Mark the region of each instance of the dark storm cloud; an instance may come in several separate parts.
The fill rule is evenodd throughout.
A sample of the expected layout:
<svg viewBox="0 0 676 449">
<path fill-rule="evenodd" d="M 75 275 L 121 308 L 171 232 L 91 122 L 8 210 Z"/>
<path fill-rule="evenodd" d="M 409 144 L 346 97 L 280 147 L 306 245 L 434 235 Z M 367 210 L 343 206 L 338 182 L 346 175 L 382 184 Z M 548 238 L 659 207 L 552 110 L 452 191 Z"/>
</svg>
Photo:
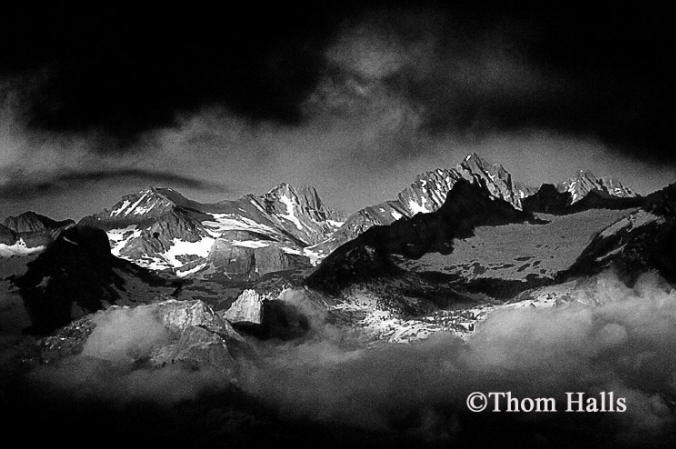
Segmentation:
<svg viewBox="0 0 676 449">
<path fill-rule="evenodd" d="M 23 199 L 29 199 L 71 190 L 86 188 L 95 183 L 111 181 L 141 181 L 156 185 L 167 185 L 181 187 L 186 187 L 198 190 L 211 191 L 230 192 L 229 188 L 221 184 L 168 172 L 157 171 L 131 168 L 125 169 L 82 171 L 71 171 L 55 173 L 34 173 L 30 175 L 30 179 L 25 179 L 21 173 L 10 174 L 0 186 L 0 199 L 16 200 Z"/>
<path fill-rule="evenodd" d="M 53 130 L 80 130 L 101 128 L 124 141 L 147 129 L 172 124 L 175 112 L 192 110 L 207 104 L 221 104 L 251 120 L 274 119 L 287 124 L 298 120 L 297 102 L 314 84 L 322 40 L 315 37 L 315 31 L 327 26 L 327 15 L 315 13 L 316 9 L 290 5 L 268 6 L 262 11 L 256 6 L 220 7 L 198 4 L 187 6 L 123 4 L 86 7 L 58 2 L 43 8 L 12 7 L 6 12 L 0 42 L 0 52 L 3 56 L 2 72 L 22 76 L 36 72 L 44 74 L 44 82 L 30 88 L 30 116 L 35 127 Z"/>
<path fill-rule="evenodd" d="M 57 3 L 42 9 L 15 6 L 3 14 L 5 21 L 0 32 L 1 72 L 8 76 L 44 80 L 28 88 L 30 124 L 35 128 L 62 131 L 102 130 L 123 145 L 97 145 L 100 151 L 140 150 L 130 144 L 143 131 L 174 125 L 176 114 L 195 112 L 204 107 L 221 107 L 252 123 L 270 121 L 295 127 L 312 118 L 304 113 L 308 101 L 330 76 L 345 76 L 345 67 L 325 55 L 347 28 L 364 29 L 381 36 L 407 55 L 407 61 L 385 60 L 386 71 L 380 80 L 383 88 L 405 100 L 418 115 L 423 132 L 442 133 L 451 131 L 479 135 L 491 132 L 537 128 L 594 137 L 633 156 L 672 160 L 668 114 L 670 77 L 666 68 L 673 50 L 667 37 L 667 15 L 647 3 L 638 8 L 584 4 L 558 8 L 554 5 L 509 7 L 484 1 L 443 5 L 428 1 L 419 6 L 404 2 L 343 2 L 329 6 L 294 3 L 262 8 L 257 5 L 215 8 L 199 4 L 188 7 L 118 6 L 84 8 Z"/>
<path fill-rule="evenodd" d="M 483 14 L 467 12 L 440 14 L 436 10 L 408 11 L 381 9 L 363 16 L 349 26 L 329 58 L 331 83 L 358 98 L 376 82 L 416 112 L 421 122 L 421 129 L 434 135 L 451 132 L 479 136 L 494 132 L 511 132 L 523 129 L 542 129 L 599 139 L 606 144 L 629 155 L 659 159 L 671 159 L 667 90 L 670 83 L 666 67 L 669 46 L 664 25 L 653 12 L 613 10 L 586 8 L 572 14 L 567 11 L 489 11 Z M 345 103 L 326 96 L 320 99 L 326 104 L 343 107 Z"/>
</svg>

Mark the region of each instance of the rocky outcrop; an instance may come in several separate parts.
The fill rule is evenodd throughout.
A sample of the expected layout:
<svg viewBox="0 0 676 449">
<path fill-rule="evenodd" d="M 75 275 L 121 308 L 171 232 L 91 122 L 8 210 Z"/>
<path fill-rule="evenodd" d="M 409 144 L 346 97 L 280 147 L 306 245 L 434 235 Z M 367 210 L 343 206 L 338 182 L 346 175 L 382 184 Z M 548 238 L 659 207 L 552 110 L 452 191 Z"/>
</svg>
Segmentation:
<svg viewBox="0 0 676 449">
<path fill-rule="evenodd" d="M 553 213 L 551 214 L 564 213 L 570 209 L 569 208 L 572 203 L 572 196 L 570 192 L 560 192 L 553 184 L 543 184 L 536 193 L 523 199 L 522 202 L 524 210 L 532 212 Z"/>
<path fill-rule="evenodd" d="M 221 317 L 230 322 L 237 330 L 265 339 L 275 338 L 285 340 L 301 337 L 310 330 L 310 324 L 306 315 L 293 304 L 285 300 L 283 291 L 275 296 L 262 293 L 252 289 L 247 289 L 235 300 L 227 310 L 220 312 Z"/>
</svg>

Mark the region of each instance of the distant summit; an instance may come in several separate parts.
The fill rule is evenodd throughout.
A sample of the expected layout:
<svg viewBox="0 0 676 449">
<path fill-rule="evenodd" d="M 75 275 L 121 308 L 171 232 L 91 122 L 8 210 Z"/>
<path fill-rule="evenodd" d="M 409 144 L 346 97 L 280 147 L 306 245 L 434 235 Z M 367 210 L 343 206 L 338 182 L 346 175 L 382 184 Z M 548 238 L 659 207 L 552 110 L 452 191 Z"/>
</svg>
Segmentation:
<svg viewBox="0 0 676 449">
<path fill-rule="evenodd" d="M 17 216 L 10 216 L 5 219 L 2 224 L 6 227 L 17 233 L 35 232 L 39 232 L 52 230 L 72 224 L 72 220 L 57 221 L 50 218 L 31 211 L 29 211 Z"/>
<path fill-rule="evenodd" d="M 623 185 L 619 180 L 612 178 L 598 178 L 590 170 L 579 170 L 575 176 L 559 184 L 556 188 L 561 192 L 567 192 L 571 194 L 573 204 L 581 200 L 591 192 L 594 191 L 605 193 L 614 197 L 626 198 L 639 196 L 629 188 Z"/>
<path fill-rule="evenodd" d="M 17 216 L 10 216 L 4 219 L 0 227 L 0 257 L 22 256 L 42 251 L 54 238 L 59 231 L 73 224 L 73 220 L 56 221 L 51 218 L 29 211 Z"/>
</svg>

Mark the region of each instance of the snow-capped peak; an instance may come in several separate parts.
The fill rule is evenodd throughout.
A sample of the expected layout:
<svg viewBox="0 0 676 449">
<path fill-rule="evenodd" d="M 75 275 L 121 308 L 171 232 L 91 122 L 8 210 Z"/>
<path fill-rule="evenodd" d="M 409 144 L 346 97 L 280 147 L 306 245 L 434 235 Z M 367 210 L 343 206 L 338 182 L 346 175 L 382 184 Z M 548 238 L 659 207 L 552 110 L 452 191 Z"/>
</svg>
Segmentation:
<svg viewBox="0 0 676 449">
<path fill-rule="evenodd" d="M 124 197 L 111 208 L 108 218 L 140 217 L 146 215 L 155 215 L 163 213 L 175 206 L 183 200 L 188 201 L 179 194 L 171 189 L 165 188 L 161 188 L 149 187 L 138 192 Z"/>
</svg>

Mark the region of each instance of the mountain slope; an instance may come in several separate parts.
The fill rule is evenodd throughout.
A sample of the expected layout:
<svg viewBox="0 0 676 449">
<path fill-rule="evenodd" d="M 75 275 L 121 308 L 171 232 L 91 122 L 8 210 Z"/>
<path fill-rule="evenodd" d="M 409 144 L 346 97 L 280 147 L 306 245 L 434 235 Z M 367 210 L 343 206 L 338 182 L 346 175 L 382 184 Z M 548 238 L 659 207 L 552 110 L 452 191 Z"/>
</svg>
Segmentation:
<svg viewBox="0 0 676 449">
<path fill-rule="evenodd" d="M 387 226 L 372 227 L 355 239 L 338 248 L 320 264 L 319 268 L 309 277 L 307 283 L 313 288 L 336 294 L 346 287 L 363 279 L 400 274 L 401 270 L 392 261 L 392 255 L 400 255 L 410 259 L 416 259 L 431 251 L 449 255 L 454 249 L 454 239 L 471 236 L 476 226 L 495 226 L 508 223 L 533 220 L 533 216 L 528 213 L 515 209 L 513 205 L 501 199 L 494 199 L 492 193 L 486 188 L 466 180 L 459 180 L 448 194 L 444 203 L 436 212 L 416 215 L 412 218 L 403 218 Z"/>
</svg>

